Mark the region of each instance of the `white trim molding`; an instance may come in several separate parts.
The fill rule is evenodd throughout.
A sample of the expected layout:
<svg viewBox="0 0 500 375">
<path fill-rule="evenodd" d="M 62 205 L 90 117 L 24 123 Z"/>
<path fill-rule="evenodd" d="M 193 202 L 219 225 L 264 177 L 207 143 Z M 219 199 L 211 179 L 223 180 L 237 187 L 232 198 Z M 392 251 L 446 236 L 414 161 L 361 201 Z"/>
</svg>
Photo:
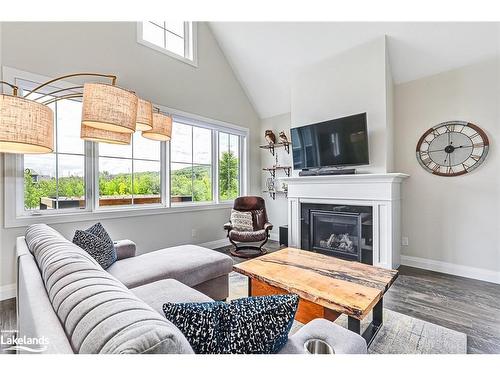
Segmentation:
<svg viewBox="0 0 500 375">
<path fill-rule="evenodd" d="M 16 285 L 15 283 L 13 284 L 9 284 L 1 286 L 0 287 L 0 301 L 6 300 L 8 299 L 15 298 L 16 296 Z"/>
<path fill-rule="evenodd" d="M 500 284 L 500 272 L 486 269 L 467 266 L 430 259 L 423 258 L 404 255 L 401 255 L 401 265 L 424 269 L 432 271 L 444 273 L 478 280 Z"/>
</svg>

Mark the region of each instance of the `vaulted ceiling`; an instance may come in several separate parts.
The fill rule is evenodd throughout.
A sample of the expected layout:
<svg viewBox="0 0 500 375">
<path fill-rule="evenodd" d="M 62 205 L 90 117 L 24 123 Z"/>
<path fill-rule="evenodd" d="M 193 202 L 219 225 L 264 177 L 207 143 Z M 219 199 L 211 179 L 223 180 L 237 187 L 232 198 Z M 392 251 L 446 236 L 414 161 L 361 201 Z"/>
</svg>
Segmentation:
<svg viewBox="0 0 500 375">
<path fill-rule="evenodd" d="M 322 60 L 383 35 L 387 35 L 390 64 L 395 83 L 402 83 L 476 62 L 500 54 L 500 23 L 439 23 L 419 22 L 397 23 L 381 22 L 377 23 L 319 22 L 290 22 L 286 23 L 274 22 L 210 22 L 211 27 L 224 53 L 260 116 L 265 118 L 290 111 L 290 84 L 294 73 L 297 69 Z"/>
</svg>

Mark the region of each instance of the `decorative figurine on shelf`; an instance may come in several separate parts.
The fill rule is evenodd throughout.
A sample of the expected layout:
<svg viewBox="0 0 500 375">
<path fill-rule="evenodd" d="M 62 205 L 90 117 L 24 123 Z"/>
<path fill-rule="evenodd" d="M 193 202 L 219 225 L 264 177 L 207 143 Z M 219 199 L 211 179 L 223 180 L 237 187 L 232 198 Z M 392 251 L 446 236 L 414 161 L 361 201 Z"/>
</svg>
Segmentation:
<svg viewBox="0 0 500 375">
<path fill-rule="evenodd" d="M 279 133 L 279 137 L 282 143 L 285 144 L 289 143 L 288 139 L 284 131 L 282 131 Z"/>
<path fill-rule="evenodd" d="M 270 192 L 274 192 L 275 190 L 275 182 L 273 178 L 267 178 L 266 183 L 267 190 Z"/>
<path fill-rule="evenodd" d="M 286 194 L 288 191 L 288 184 L 285 182 L 283 182 L 282 185 L 282 189 Z"/>
<path fill-rule="evenodd" d="M 276 137 L 272 130 L 266 130 L 265 133 L 265 137 L 266 141 L 270 144 L 275 144 L 276 142 Z"/>
</svg>

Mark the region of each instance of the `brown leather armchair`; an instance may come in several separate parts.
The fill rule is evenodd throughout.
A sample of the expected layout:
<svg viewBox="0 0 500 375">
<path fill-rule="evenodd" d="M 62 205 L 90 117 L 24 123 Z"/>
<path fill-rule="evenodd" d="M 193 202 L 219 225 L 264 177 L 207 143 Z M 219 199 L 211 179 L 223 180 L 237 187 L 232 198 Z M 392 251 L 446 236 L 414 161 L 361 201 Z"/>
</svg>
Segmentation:
<svg viewBox="0 0 500 375">
<path fill-rule="evenodd" d="M 233 228 L 231 222 L 224 224 L 224 229 L 227 230 L 227 236 L 234 247 L 230 251 L 233 256 L 245 258 L 249 258 L 264 254 L 268 251 L 262 247 L 269 240 L 269 232 L 274 227 L 268 221 L 264 198 L 256 196 L 238 197 L 234 202 L 233 209 L 240 211 L 249 211 L 252 213 L 253 231 L 238 231 Z M 262 242 L 258 245 L 247 245 L 252 242 Z M 244 250 L 254 250 L 250 252 Z"/>
</svg>

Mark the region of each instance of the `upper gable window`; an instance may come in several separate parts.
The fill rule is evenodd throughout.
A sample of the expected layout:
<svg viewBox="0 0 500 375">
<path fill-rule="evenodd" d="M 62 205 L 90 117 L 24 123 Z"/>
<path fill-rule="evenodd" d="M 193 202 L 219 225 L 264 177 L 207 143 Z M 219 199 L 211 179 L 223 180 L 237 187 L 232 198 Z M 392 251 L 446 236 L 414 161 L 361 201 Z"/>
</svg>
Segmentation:
<svg viewBox="0 0 500 375">
<path fill-rule="evenodd" d="M 142 44 L 185 62 L 196 66 L 196 24 L 192 22 L 174 21 L 146 21 L 138 23 L 138 42 Z"/>
</svg>

